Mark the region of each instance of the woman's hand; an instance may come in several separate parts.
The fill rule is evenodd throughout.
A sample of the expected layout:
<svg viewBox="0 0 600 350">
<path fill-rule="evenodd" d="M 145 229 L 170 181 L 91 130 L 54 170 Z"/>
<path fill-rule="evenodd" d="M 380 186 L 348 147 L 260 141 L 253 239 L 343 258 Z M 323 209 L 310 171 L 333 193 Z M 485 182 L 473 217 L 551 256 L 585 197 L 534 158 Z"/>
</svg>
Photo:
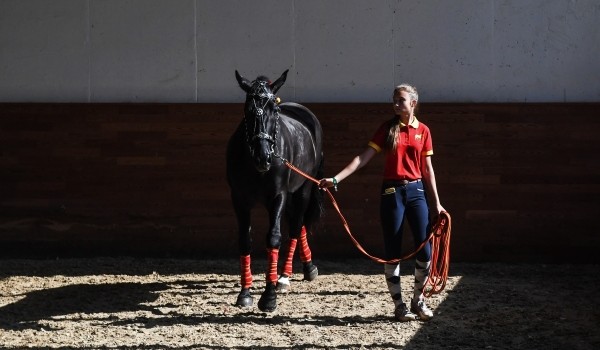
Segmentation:
<svg viewBox="0 0 600 350">
<path fill-rule="evenodd" d="M 353 160 L 340 172 L 332 178 L 324 178 L 319 181 L 319 188 L 324 190 L 324 189 L 333 187 L 336 192 L 337 190 L 338 183 L 368 163 L 377 152 L 373 147 L 369 146 L 359 155 L 353 158 Z"/>
<path fill-rule="evenodd" d="M 441 204 L 437 204 L 436 206 L 435 204 L 435 210 L 433 210 L 433 207 L 430 207 L 430 220 L 432 223 L 436 223 L 439 219 L 442 212 L 446 212 L 446 211 L 442 206 Z"/>
<path fill-rule="evenodd" d="M 442 212 L 446 212 L 446 211 L 442 206 L 441 204 L 438 204 L 436 208 L 438 215 L 442 213 Z"/>
<path fill-rule="evenodd" d="M 321 189 L 330 188 L 336 186 L 337 186 L 337 181 L 334 181 L 335 178 L 324 178 L 319 181 L 319 188 Z"/>
</svg>

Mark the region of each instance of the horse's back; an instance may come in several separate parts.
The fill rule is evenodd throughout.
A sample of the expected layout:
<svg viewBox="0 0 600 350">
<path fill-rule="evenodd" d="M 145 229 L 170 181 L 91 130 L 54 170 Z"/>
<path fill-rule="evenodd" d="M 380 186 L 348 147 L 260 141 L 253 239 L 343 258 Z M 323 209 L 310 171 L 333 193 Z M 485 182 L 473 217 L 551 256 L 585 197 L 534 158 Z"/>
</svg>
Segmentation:
<svg viewBox="0 0 600 350">
<path fill-rule="evenodd" d="M 296 120 L 300 122 L 308 128 L 313 136 L 314 140 L 320 145 L 322 138 L 322 131 L 320 123 L 316 116 L 306 107 L 300 104 L 291 102 L 286 102 L 279 105 L 282 114 L 286 116 Z"/>
</svg>

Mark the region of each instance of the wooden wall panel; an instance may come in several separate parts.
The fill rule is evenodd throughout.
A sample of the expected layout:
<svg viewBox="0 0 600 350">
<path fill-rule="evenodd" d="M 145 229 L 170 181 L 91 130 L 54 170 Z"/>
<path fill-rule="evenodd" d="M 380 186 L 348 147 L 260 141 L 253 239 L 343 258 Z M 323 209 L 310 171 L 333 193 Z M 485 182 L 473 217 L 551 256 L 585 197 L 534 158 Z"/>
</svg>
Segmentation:
<svg viewBox="0 0 600 350">
<path fill-rule="evenodd" d="M 0 104 L 0 256 L 64 257 L 69 256 L 116 255 L 211 257 L 222 256 L 235 257 L 237 253 L 236 227 L 225 179 L 225 149 L 227 140 L 242 117 L 242 104 Z M 597 139 L 600 129 L 600 104 L 444 104 L 421 104 L 418 117 L 432 129 L 435 154 L 433 159 L 442 202 L 453 218 L 452 254 L 455 261 L 490 261 L 599 262 L 596 252 L 600 246 L 597 199 L 600 192 L 600 168 L 596 155 L 600 149 Z M 365 147 L 376 127 L 390 116 L 391 107 L 386 104 L 308 104 L 322 122 L 325 134 L 326 175 L 332 176 Z M 378 156 L 366 167 L 342 183 L 336 196 L 356 236 L 371 253 L 378 255 L 382 252 L 378 215 L 378 194 L 384 157 Z M 327 212 L 312 240 L 315 257 L 355 257 L 360 255 L 345 234 L 337 216 L 330 204 L 326 204 Z M 262 255 L 266 226 L 263 209 L 254 212 L 255 252 Z M 412 244 L 407 236 L 406 249 Z"/>
</svg>

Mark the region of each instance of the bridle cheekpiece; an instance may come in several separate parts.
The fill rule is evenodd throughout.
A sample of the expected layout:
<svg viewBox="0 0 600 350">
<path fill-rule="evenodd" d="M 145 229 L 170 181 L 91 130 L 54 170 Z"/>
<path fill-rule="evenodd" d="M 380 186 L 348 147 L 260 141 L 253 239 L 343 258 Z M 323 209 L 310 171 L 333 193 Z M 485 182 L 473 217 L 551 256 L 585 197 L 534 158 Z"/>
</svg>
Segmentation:
<svg viewBox="0 0 600 350">
<path fill-rule="evenodd" d="M 251 109 L 250 107 L 248 112 L 253 112 L 254 116 L 255 124 L 252 130 L 256 130 L 256 124 L 260 122 L 258 133 L 251 136 L 249 133 L 247 113 L 245 113 L 244 119 L 246 131 L 246 140 L 251 153 L 254 153 L 252 142 L 259 140 L 267 140 L 271 145 L 270 154 L 275 154 L 276 141 L 279 130 L 279 114 L 280 110 L 278 104 L 279 100 L 270 90 L 268 86 L 269 82 L 264 80 L 255 80 L 252 84 L 252 90 L 248 94 L 252 101 Z M 275 131 L 271 136 L 266 129 L 266 119 L 268 116 L 265 109 L 270 101 L 274 106 L 273 111 L 275 115 Z"/>
</svg>

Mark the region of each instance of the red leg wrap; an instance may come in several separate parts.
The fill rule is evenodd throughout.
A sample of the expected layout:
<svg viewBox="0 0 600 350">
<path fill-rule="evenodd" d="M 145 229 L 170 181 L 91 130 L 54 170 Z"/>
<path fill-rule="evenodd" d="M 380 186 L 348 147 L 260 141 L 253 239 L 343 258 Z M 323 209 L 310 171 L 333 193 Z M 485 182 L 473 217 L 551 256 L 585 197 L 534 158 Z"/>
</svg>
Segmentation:
<svg viewBox="0 0 600 350">
<path fill-rule="evenodd" d="M 244 289 L 252 287 L 253 279 L 251 271 L 251 260 L 250 255 L 246 255 L 248 256 L 240 256 L 240 263 L 241 281 L 241 285 Z"/>
<path fill-rule="evenodd" d="M 268 264 L 266 276 L 266 282 L 269 283 L 277 283 L 277 272 L 278 256 L 279 250 L 277 249 L 267 249 L 267 258 Z"/>
<path fill-rule="evenodd" d="M 292 266 L 293 264 L 293 259 L 297 243 L 297 239 L 290 239 L 288 255 L 285 263 L 283 273 L 281 274 L 288 276 L 288 277 L 292 276 L 293 270 Z"/>
<path fill-rule="evenodd" d="M 303 225 L 300 235 L 300 242 L 301 246 L 300 257 L 302 262 L 307 262 L 312 260 L 311 252 L 308 244 L 307 237 L 307 232 L 305 227 Z"/>
</svg>

